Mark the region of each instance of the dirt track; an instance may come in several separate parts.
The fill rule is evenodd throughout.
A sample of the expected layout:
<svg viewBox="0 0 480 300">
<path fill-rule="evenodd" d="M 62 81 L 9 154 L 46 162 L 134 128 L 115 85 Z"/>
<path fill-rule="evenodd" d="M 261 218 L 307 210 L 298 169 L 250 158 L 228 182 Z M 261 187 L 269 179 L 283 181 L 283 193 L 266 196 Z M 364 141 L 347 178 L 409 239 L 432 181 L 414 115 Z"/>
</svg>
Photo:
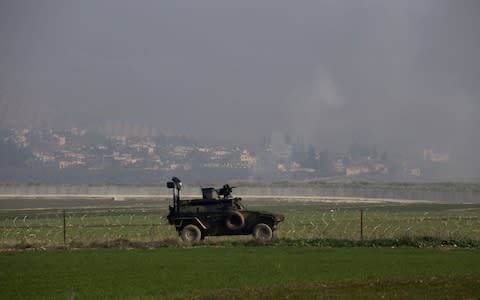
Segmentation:
<svg viewBox="0 0 480 300">
<path fill-rule="evenodd" d="M 118 195 L 64 194 L 21 195 L 5 195 L 0 195 L 0 209 L 50 208 L 74 207 L 83 206 L 103 206 L 156 205 L 167 206 L 171 199 L 171 195 Z M 399 204 L 410 203 L 435 203 L 431 201 L 400 199 L 369 198 L 357 197 L 336 197 L 314 196 L 288 196 L 266 195 L 247 195 L 242 197 L 244 201 L 248 202 L 255 201 L 284 201 L 299 202 L 297 201 L 310 202 L 341 203 L 395 203 Z M 182 195 L 182 199 L 191 199 L 201 197 L 198 195 Z"/>
</svg>

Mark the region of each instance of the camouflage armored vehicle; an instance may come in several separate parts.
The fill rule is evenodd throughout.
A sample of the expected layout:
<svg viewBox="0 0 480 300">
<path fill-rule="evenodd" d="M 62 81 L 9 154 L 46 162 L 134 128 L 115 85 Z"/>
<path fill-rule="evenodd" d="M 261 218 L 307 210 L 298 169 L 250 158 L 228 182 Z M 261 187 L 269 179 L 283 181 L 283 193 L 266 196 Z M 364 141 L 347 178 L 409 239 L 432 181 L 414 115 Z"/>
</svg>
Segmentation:
<svg viewBox="0 0 480 300">
<path fill-rule="evenodd" d="M 167 182 L 167 187 L 173 190 L 173 206 L 169 206 L 169 213 L 167 217 L 169 224 L 174 225 L 182 240 L 188 243 L 194 243 L 204 239 L 207 236 L 234 235 L 245 235 L 252 234 L 255 239 L 264 241 L 272 239 L 278 224 L 284 220 L 284 216 L 267 212 L 253 211 L 245 209 L 241 202 L 241 198 L 232 197 L 232 193 L 233 187 L 226 185 L 219 189 L 211 188 L 202 188 L 202 199 L 180 200 L 180 191 L 183 183 L 176 177 L 172 177 L 172 181 Z"/>
</svg>

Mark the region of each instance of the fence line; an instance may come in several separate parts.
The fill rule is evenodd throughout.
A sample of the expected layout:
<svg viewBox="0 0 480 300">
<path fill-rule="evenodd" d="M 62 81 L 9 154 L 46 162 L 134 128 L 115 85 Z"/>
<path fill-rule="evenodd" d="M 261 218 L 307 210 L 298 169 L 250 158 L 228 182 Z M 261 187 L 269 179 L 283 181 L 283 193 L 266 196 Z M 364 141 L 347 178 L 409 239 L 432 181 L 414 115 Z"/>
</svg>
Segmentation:
<svg viewBox="0 0 480 300">
<path fill-rule="evenodd" d="M 445 238 L 468 238 L 480 240 L 480 206 L 460 210 L 417 208 L 406 209 L 400 206 L 384 207 L 379 206 L 363 207 L 320 207 L 313 205 L 281 205 L 274 207 L 286 216 L 285 222 L 281 223 L 277 232 L 278 238 L 303 239 L 332 238 L 358 240 L 381 238 L 397 238 L 407 236 L 431 236 Z M 143 242 L 178 238 L 173 226 L 169 226 L 165 217 L 167 209 L 141 207 L 139 208 L 79 209 L 42 211 L 0 211 L 0 246 L 5 246 L 23 243 L 55 245 L 77 243 L 89 244 L 95 242 L 103 242 L 117 240 L 125 240 Z"/>
</svg>

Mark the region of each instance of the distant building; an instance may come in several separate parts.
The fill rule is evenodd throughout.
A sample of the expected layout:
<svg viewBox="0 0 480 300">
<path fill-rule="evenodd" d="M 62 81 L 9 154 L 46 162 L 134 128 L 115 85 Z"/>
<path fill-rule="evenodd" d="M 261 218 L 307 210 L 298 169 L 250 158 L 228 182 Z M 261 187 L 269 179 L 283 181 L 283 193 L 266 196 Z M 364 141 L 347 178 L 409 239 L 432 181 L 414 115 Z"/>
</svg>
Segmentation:
<svg viewBox="0 0 480 300">
<path fill-rule="evenodd" d="M 127 136 L 109 136 L 108 138 L 113 142 L 117 143 L 124 146 L 127 145 Z"/>
<path fill-rule="evenodd" d="M 241 154 L 240 155 L 240 166 L 246 168 L 255 168 L 257 163 L 256 157 L 250 154 L 248 150 L 243 150 Z"/>
<path fill-rule="evenodd" d="M 435 162 L 448 161 L 449 159 L 449 154 L 447 153 L 436 153 L 431 149 L 425 149 L 424 152 L 424 160 Z"/>
<path fill-rule="evenodd" d="M 32 153 L 36 160 L 41 162 L 44 163 L 48 163 L 56 161 L 54 155 L 48 153 L 38 152 L 34 152 Z"/>
<path fill-rule="evenodd" d="M 81 166 L 85 166 L 85 162 L 79 161 L 80 160 L 76 160 L 72 161 L 59 161 L 59 169 L 64 169 L 68 167 Z"/>
<path fill-rule="evenodd" d="M 286 172 L 287 170 L 287 169 L 284 164 L 278 164 L 277 166 L 277 170 L 282 172 Z"/>
<path fill-rule="evenodd" d="M 342 159 L 339 159 L 335 161 L 333 165 L 334 165 L 334 169 L 338 172 L 342 172 L 346 170 L 344 163 Z"/>
<path fill-rule="evenodd" d="M 299 163 L 295 162 L 291 163 L 290 172 L 299 172 L 314 173 L 315 171 L 316 170 L 311 168 L 307 168 L 301 167 L 301 165 Z"/>
<path fill-rule="evenodd" d="M 346 168 L 346 175 L 348 176 L 352 176 L 364 174 L 368 174 L 370 171 L 370 170 L 368 166 L 363 166 L 354 166 Z"/>
<path fill-rule="evenodd" d="M 374 165 L 374 169 L 375 173 L 378 173 L 383 175 L 387 175 L 389 174 L 389 170 L 387 166 L 385 164 L 381 163 L 377 163 Z"/>
<path fill-rule="evenodd" d="M 414 168 L 410 170 L 410 174 L 413 176 L 414 176 L 418 177 L 422 175 L 422 172 L 420 168 Z"/>
<path fill-rule="evenodd" d="M 66 143 L 66 138 L 62 136 L 58 138 L 58 145 L 60 146 L 64 146 Z"/>
<path fill-rule="evenodd" d="M 173 149 L 173 153 L 171 154 L 177 157 L 186 158 L 188 154 L 192 152 L 193 151 L 193 147 L 181 146 L 176 146 Z"/>
<path fill-rule="evenodd" d="M 230 154 L 230 152 L 225 150 L 215 150 L 217 151 L 213 151 L 213 154 L 212 159 L 215 160 L 221 159 L 223 157 L 229 154 Z"/>
<path fill-rule="evenodd" d="M 155 155 L 156 151 L 156 146 L 154 145 L 149 145 L 147 149 L 148 149 L 148 155 L 152 156 Z"/>
<path fill-rule="evenodd" d="M 87 132 L 87 130 L 85 129 L 81 129 L 74 127 L 75 128 L 71 128 L 70 133 L 75 136 L 85 136 Z"/>
<path fill-rule="evenodd" d="M 191 165 L 187 163 L 185 164 L 172 163 L 168 168 L 168 170 L 178 170 L 182 169 L 186 171 L 190 170 L 191 169 Z"/>
</svg>

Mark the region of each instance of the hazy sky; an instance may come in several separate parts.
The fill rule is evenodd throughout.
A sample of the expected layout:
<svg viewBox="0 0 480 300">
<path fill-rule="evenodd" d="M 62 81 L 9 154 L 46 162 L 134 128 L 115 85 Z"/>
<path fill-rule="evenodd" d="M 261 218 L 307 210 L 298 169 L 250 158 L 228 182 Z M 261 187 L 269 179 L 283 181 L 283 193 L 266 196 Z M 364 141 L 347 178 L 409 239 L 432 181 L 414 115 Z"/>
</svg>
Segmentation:
<svg viewBox="0 0 480 300">
<path fill-rule="evenodd" d="M 305 1 L 257 0 L 253 1 L 67 0 L 0 0 L 0 121 L 4 124 L 20 123 L 26 126 L 63 120 L 108 120 L 150 124 L 160 129 L 202 137 L 230 138 L 245 141 L 256 141 L 275 132 L 300 135 L 318 145 L 349 144 L 355 139 L 396 147 L 419 149 L 428 146 L 474 158 L 480 151 L 480 0 L 345 0 Z"/>
</svg>

